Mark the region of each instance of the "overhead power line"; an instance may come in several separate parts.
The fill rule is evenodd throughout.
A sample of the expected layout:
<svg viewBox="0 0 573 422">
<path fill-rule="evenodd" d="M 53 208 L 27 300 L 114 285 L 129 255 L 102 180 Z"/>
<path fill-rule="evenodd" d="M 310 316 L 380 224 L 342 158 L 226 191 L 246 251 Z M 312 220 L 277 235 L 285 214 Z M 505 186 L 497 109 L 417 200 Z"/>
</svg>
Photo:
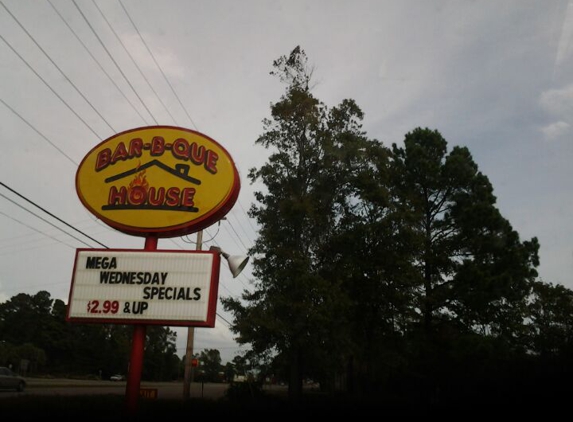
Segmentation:
<svg viewBox="0 0 573 422">
<path fill-rule="evenodd" d="M 115 87 L 138 115 L 147 126 L 148 122 L 141 113 L 135 106 L 111 76 L 105 69 L 98 59 L 94 55 L 89 49 L 86 45 L 81 39 L 76 32 L 68 23 L 64 17 L 56 8 L 53 4 L 51 0 L 47 0 L 53 9 L 83 47 L 84 49 L 90 56 Z"/>
<path fill-rule="evenodd" d="M 146 48 L 157 67 L 161 73 L 164 79 L 169 86 L 172 92 L 180 105 L 186 114 L 191 123 L 196 130 L 198 130 L 197 127 L 183 103 L 165 74 L 163 70 L 157 61 L 154 55 L 142 36 L 138 28 L 123 4 L 121 0 L 119 2 L 131 23 L 138 34 L 143 44 Z"/>
<path fill-rule="evenodd" d="M 100 242 L 78 229 L 61 219 L 29 199 L 24 196 L 15 190 L 11 188 L 2 182 L 0 182 L 0 186 L 1 185 L 8 190 L 26 201 L 58 221 L 89 239 L 102 246 L 107 249 L 110 249 L 106 245 Z M 67 233 L 69 235 L 82 243 L 86 244 L 86 243 Z M 36 215 L 39 218 L 47 222 L 47 221 Z M 58 227 L 48 222 L 50 224 L 59 229 Z"/>
<path fill-rule="evenodd" d="M 37 129 L 27 120 L 13 108 L 8 104 L 4 100 L 0 99 L 0 103 L 1 102 L 17 116 L 33 130 L 59 152 L 75 165 L 76 165 L 77 167 L 78 163 L 68 155 L 60 148 L 51 141 Z"/>
<path fill-rule="evenodd" d="M 19 204 L 13 200 L 2 194 L 0 196 L 17 206 L 23 209 L 42 221 L 63 232 L 80 242 L 89 247 L 90 245 L 82 240 L 66 232 L 59 227 L 42 217 Z M 17 222 L 23 224 L 22 222 L 11 217 L 8 217 Z M 55 240 L 58 240 L 53 237 L 48 236 Z M 25 225 L 29 228 L 32 226 Z M 5 215 L 7 214 L 2 213 Z M 38 231 L 40 230 L 35 230 Z"/>
<path fill-rule="evenodd" d="M 125 52 L 139 72 L 143 79 L 161 104 L 166 112 L 167 112 L 175 124 L 177 124 L 177 121 L 168 109 L 165 104 L 161 98 L 155 90 L 136 61 L 115 30 L 102 11 L 95 1 L 96 0 L 92 0 L 93 4 L 98 10 L 108 26 L 120 44 L 123 48 Z"/>
<path fill-rule="evenodd" d="M 0 33 L 0 39 L 2 39 L 5 43 L 26 65 L 50 90 L 79 120 L 93 133 L 96 137 L 101 138 L 100 136 L 67 102 L 62 98 L 36 70 L 24 59 L 4 37 Z"/>
<path fill-rule="evenodd" d="M 36 228 L 5 213 L 0 211 L 0 215 L 10 219 L 42 235 L 50 238 L 55 241 L 63 244 L 71 248 L 75 248 L 74 247 L 64 242 L 49 234 L 37 229 Z M 0 194 L 3 197 L 14 204 L 19 205 L 13 201 L 2 194 Z M 33 213 L 32 214 L 46 223 L 51 224 L 45 220 L 37 215 Z M 78 239 L 81 243 L 87 244 Z M 26 211 L 30 211 L 26 209 Z"/>
<path fill-rule="evenodd" d="M 0 3 L 26 34 L 33 42 L 44 55 L 60 73 L 66 80 L 86 102 L 94 111 L 105 123 L 114 133 L 116 131 L 107 120 L 95 107 L 86 97 L 82 92 L 61 69 L 50 56 L 36 40 L 26 29 L 20 22 L 0 0 Z"/>
<path fill-rule="evenodd" d="M 121 67 L 114 58 L 110 52 L 85 15 L 75 0 L 73 0 L 73 3 L 84 20 L 97 39 L 100 44 L 110 59 L 114 64 L 124 79 L 130 87 L 150 116 L 157 126 L 158 123 L 154 116 L 141 97 L 131 82 L 127 77 Z"/>
<path fill-rule="evenodd" d="M 111 60 L 115 65 L 127 83 L 133 91 L 153 120 L 157 125 L 157 121 L 135 88 L 131 83 L 118 63 L 114 58 L 82 10 L 79 6 L 76 0 L 73 0 L 73 4 L 81 16 Z M 136 24 L 121 1 L 120 2 L 121 6 L 130 22 L 140 38 L 148 53 L 153 60 L 164 79 L 169 86 L 173 94 L 186 114 L 193 126 L 198 130 L 187 110 L 163 70 L 154 56 L 150 47 L 145 41 Z M 0 34 L 0 37 L 12 50 L 36 75 L 73 113 L 97 136 L 99 136 L 70 106 L 32 67 Z M 70 228 L 96 243 L 104 247 L 109 249 L 108 247 L 54 215 L 27 198 L 0 182 L 0 185 L 4 187 L 60 222 Z M 230 238 L 241 248 L 235 239 L 236 238 L 244 248 L 248 250 L 248 248 L 235 228 L 237 227 L 246 232 L 241 221 L 237 218 L 236 222 L 229 227 L 224 229 L 231 235 Z M 0 99 L 1 102 L 33 129 L 72 163 L 78 164 L 62 150 L 44 136 L 10 106 Z M 72 32 L 76 38 L 83 46 L 90 55 L 96 62 L 101 70 L 113 81 L 109 74 L 106 73 L 103 67 L 90 51 L 88 47 L 84 44 L 66 21 L 53 5 L 50 0 L 48 2 Z M 247 224 L 256 232 L 245 209 L 239 200 L 237 201 L 240 208 L 238 211 L 242 211 L 247 217 Z M 95 1 L 94 4 L 113 33 L 119 39 L 118 35 L 104 15 Z M 145 120 L 134 105 L 130 102 L 131 105 L 145 122 Z M 21 24 L 17 21 L 20 26 L 28 35 L 35 42 L 28 32 Z M 37 47 L 47 56 L 46 52 L 36 43 Z M 124 45 L 123 47 L 129 56 L 129 53 Z M 246 287 L 242 280 L 237 280 Z M 4 4 L 0 0 L 0 4 L 5 8 Z M 123 93 L 116 83 L 115 86 Z M 61 230 L 63 231 L 61 227 L 54 226 Z M 245 239 L 250 241 L 246 235 Z M 67 234 L 71 236 L 68 232 L 64 231 Z M 243 273 L 240 277 L 244 278 Z M 21 207 L 21 204 L 15 204 Z M 25 208 L 27 212 L 31 212 Z M 53 62 L 48 56 L 51 62 Z M 167 110 L 170 116 L 169 110 Z"/>
</svg>

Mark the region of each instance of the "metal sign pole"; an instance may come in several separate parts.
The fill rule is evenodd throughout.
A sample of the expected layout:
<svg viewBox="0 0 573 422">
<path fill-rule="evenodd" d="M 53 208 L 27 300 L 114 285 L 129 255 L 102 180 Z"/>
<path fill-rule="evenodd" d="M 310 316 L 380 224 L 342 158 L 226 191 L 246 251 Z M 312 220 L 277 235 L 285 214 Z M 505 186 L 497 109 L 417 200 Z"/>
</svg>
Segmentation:
<svg viewBox="0 0 573 422">
<path fill-rule="evenodd" d="M 190 392 L 191 384 L 193 380 L 193 374 L 192 361 L 193 357 L 194 337 L 194 327 L 190 326 L 188 329 L 188 333 L 186 349 L 185 366 L 183 392 L 183 396 L 184 400 L 188 400 L 190 397 Z M 202 250 L 202 240 L 203 232 L 201 229 L 197 234 L 196 250 Z"/>
<path fill-rule="evenodd" d="M 126 389 L 126 404 L 127 410 L 130 415 L 135 415 L 137 411 L 137 406 L 139 398 L 139 393 L 143 363 L 146 332 L 146 325 L 140 324 L 135 324 L 132 340 L 132 345 Z M 146 237 L 144 250 L 149 251 L 153 251 L 157 250 L 158 237 L 153 236 Z"/>
</svg>

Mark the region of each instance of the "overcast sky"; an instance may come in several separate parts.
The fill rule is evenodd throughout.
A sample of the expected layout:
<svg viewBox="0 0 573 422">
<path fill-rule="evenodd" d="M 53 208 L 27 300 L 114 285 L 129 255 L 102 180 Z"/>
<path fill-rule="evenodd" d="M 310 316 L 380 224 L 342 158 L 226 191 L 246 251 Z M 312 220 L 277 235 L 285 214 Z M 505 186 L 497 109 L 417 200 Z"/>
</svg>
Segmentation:
<svg viewBox="0 0 573 422">
<path fill-rule="evenodd" d="M 79 201 L 75 188 L 75 175 L 79 162 L 97 144 L 120 131 L 156 124 L 186 127 L 206 134 L 228 150 L 240 173 L 241 189 L 238 201 L 225 220 L 203 231 L 204 249 L 216 244 L 231 254 L 244 254 L 256 238 L 256 223 L 246 216 L 255 190 L 246 177 L 249 169 L 263 164 L 268 153 L 254 142 L 263 131 L 262 120 L 270 115 L 270 105 L 282 96 L 285 86 L 269 74 L 273 61 L 300 44 L 314 67 L 315 96 L 330 108 L 352 97 L 365 113 L 364 128 L 368 136 L 386 144 L 401 143 L 406 133 L 419 126 L 439 130 L 451 147 L 467 145 L 480 169 L 492 182 L 499 209 L 525 241 L 536 236 L 541 244 L 539 275 L 543 281 L 573 286 L 573 0 L 462 1 L 362 0 L 207 1 L 165 0 L 0 0 L 0 183 L 0 246 L 0 303 L 19 293 L 35 294 L 42 289 L 67 302 L 76 248 L 102 247 L 31 204 L 35 204 L 110 248 L 143 248 L 144 238 L 119 233 L 97 220 Z M 218 304 L 216 328 L 195 328 L 195 353 L 209 347 L 220 350 L 224 363 L 240 351 L 227 327 L 232 318 Z M 234 280 L 227 268 L 222 268 L 219 295 L 237 297 L 249 285 L 250 267 Z M 183 238 L 161 239 L 159 249 L 196 249 L 194 234 Z M 178 356 L 184 355 L 188 328 L 174 328 L 178 334 Z"/>
</svg>

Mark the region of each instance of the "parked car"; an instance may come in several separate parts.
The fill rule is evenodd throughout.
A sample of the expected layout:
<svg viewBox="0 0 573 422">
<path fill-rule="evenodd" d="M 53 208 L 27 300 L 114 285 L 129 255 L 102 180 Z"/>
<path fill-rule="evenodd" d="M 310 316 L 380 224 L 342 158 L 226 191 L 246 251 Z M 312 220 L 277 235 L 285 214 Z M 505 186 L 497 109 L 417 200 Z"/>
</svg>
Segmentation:
<svg viewBox="0 0 573 422">
<path fill-rule="evenodd" d="M 26 380 L 22 377 L 15 373 L 7 367 L 0 367 L 0 389 L 13 389 L 19 392 L 23 392 L 26 387 Z"/>
<path fill-rule="evenodd" d="M 110 378 L 111 381 L 123 381 L 125 379 L 123 375 L 117 374 L 116 375 L 112 375 Z"/>
</svg>

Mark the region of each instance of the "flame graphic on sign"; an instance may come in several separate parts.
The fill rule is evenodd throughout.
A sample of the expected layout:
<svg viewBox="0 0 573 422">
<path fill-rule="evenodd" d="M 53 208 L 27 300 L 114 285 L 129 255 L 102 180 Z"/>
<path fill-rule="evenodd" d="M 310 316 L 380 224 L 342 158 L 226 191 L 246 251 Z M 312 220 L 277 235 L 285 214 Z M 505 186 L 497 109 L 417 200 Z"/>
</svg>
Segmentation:
<svg viewBox="0 0 573 422">
<path fill-rule="evenodd" d="M 129 193 L 130 192 L 131 192 L 133 188 L 138 187 L 139 187 L 143 188 L 146 192 L 149 188 L 149 184 L 146 178 L 145 172 L 147 171 L 145 169 L 139 172 L 138 172 L 134 178 L 130 183 L 127 188 Z M 137 168 L 139 169 L 139 163 Z"/>
</svg>

